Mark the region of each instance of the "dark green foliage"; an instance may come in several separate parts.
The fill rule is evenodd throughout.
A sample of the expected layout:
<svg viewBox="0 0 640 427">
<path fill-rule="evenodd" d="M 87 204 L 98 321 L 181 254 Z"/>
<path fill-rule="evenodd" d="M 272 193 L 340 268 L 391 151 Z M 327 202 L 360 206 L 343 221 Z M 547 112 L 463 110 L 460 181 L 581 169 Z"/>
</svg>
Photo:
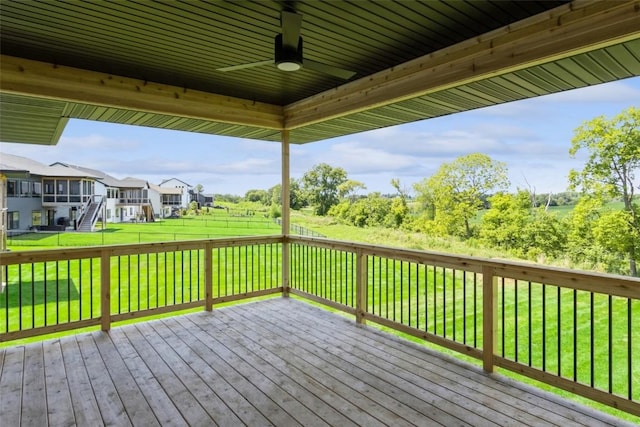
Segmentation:
<svg viewBox="0 0 640 427">
<path fill-rule="evenodd" d="M 344 194 L 344 190 L 342 189 L 341 185 L 348 181 L 346 171 L 339 167 L 335 168 L 325 163 L 322 163 L 315 166 L 302 177 L 302 184 L 304 192 L 309 203 L 315 206 L 316 215 L 325 216 L 333 206 L 339 203 L 340 199 Z"/>
</svg>

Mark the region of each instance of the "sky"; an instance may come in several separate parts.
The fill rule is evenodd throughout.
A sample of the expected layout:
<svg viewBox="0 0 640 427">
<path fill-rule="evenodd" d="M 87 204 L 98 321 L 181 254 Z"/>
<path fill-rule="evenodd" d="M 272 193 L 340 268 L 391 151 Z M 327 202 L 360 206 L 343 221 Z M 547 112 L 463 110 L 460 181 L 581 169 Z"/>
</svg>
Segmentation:
<svg viewBox="0 0 640 427">
<path fill-rule="evenodd" d="M 349 179 L 358 180 L 366 185 L 364 192 L 394 193 L 390 180 L 398 177 L 402 186 L 411 192 L 413 184 L 433 174 L 441 164 L 467 154 L 479 152 L 506 163 L 512 190 L 531 189 L 537 193 L 560 192 L 567 190 L 567 177 L 571 168 L 578 169 L 584 165 L 586 153 L 581 151 L 573 160 L 568 153 L 574 131 L 582 123 L 600 115 L 612 117 L 630 106 L 640 107 L 640 76 L 629 79 L 446 116 L 307 144 L 291 146 L 291 177 L 299 179 L 306 171 L 323 162 L 346 170 Z M 48 164 L 58 161 L 97 169 L 119 178 L 136 177 L 157 184 L 166 179 L 175 177 L 192 185 L 203 184 L 204 193 L 244 195 L 249 189 L 267 189 L 280 182 L 280 161 L 281 149 L 279 143 L 70 119 L 58 144 L 53 146 L 0 143 L 0 152 L 23 156 Z"/>
</svg>

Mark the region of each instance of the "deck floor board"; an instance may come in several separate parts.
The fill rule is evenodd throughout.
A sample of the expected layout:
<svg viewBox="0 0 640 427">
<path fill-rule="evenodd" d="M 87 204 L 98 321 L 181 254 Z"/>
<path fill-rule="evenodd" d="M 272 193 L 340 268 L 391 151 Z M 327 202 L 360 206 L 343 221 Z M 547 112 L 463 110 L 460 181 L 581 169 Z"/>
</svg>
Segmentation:
<svg viewBox="0 0 640 427">
<path fill-rule="evenodd" d="M 94 332 L 0 349 L 0 425 L 86 425 L 183 426 L 187 425 L 252 426 L 423 426 L 441 425 L 452 426 L 622 426 L 631 424 L 573 402 L 496 374 L 486 374 L 479 368 L 369 327 L 356 325 L 354 321 L 291 298 L 276 298 L 267 300 L 117 327 L 108 333 Z"/>
</svg>

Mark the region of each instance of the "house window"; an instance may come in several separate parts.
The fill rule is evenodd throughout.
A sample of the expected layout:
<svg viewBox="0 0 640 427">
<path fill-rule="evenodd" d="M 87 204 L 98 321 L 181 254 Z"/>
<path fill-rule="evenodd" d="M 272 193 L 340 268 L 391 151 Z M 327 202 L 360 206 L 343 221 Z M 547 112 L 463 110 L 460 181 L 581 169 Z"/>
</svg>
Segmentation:
<svg viewBox="0 0 640 427">
<path fill-rule="evenodd" d="M 106 211 L 106 215 L 107 219 L 111 218 L 111 209 L 107 209 Z"/>
<path fill-rule="evenodd" d="M 19 213 L 18 211 L 14 211 L 12 212 L 8 212 L 8 218 L 7 216 L 8 222 L 8 229 L 19 229 Z"/>
<path fill-rule="evenodd" d="M 20 181 L 20 196 L 23 197 L 28 197 L 30 192 L 30 187 L 31 182 L 27 181 Z"/>
<path fill-rule="evenodd" d="M 17 188 L 16 189 L 17 183 L 15 180 L 8 180 L 7 183 L 7 196 L 10 197 L 14 197 L 18 194 L 16 194 Z"/>
<path fill-rule="evenodd" d="M 72 180 L 70 181 L 69 182 L 69 192 L 71 196 L 70 195 L 69 201 L 72 202 L 80 202 L 81 200 L 81 182 L 77 180 Z"/>
<path fill-rule="evenodd" d="M 61 202 L 65 203 L 69 201 L 68 194 L 68 181 L 66 180 L 56 180 L 56 202 Z"/>
<path fill-rule="evenodd" d="M 42 193 L 42 184 L 39 182 L 33 182 L 32 185 L 32 196 L 35 197 L 40 197 Z"/>
<path fill-rule="evenodd" d="M 133 214 L 133 207 L 130 207 L 129 210 L 129 215 L 132 216 Z"/>
<path fill-rule="evenodd" d="M 44 180 L 43 181 L 44 187 L 44 191 L 43 202 L 54 202 L 55 200 L 54 193 L 55 195 L 55 181 L 51 179 L 46 179 Z"/>
<path fill-rule="evenodd" d="M 32 226 L 35 226 L 42 225 L 42 212 L 39 210 L 35 210 L 33 211 L 32 212 Z"/>
</svg>

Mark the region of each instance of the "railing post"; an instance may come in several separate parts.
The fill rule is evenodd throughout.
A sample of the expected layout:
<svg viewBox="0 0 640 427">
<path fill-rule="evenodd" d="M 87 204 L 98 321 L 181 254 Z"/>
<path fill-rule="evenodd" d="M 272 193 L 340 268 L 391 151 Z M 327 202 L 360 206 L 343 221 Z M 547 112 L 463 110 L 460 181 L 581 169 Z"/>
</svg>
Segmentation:
<svg viewBox="0 0 640 427">
<path fill-rule="evenodd" d="M 364 317 L 368 309 L 367 304 L 368 273 L 367 257 L 362 250 L 357 250 L 356 253 L 356 322 L 360 324 L 365 324 L 366 322 Z"/>
<path fill-rule="evenodd" d="M 110 272 L 111 268 L 110 261 L 110 254 L 107 249 L 103 249 L 101 255 L 100 291 L 101 311 L 101 327 L 102 331 L 109 331 L 111 322 L 110 309 Z"/>
<path fill-rule="evenodd" d="M 283 235 L 282 248 L 282 275 L 283 297 L 289 297 L 290 275 L 290 245 L 288 239 L 290 232 L 290 159 L 289 130 L 282 130 L 282 154 L 281 165 L 282 169 L 281 184 L 281 234 Z"/>
<path fill-rule="evenodd" d="M 482 269 L 483 279 L 483 368 L 485 372 L 491 373 L 495 371 L 495 367 L 493 362 L 497 340 L 497 324 L 496 320 L 497 316 L 497 304 L 498 298 L 497 285 L 494 276 L 494 269 L 490 266 L 483 265 Z"/>
<path fill-rule="evenodd" d="M 211 242 L 205 244 L 204 255 L 205 273 L 205 311 L 212 311 L 213 305 L 213 296 L 212 292 L 213 282 L 212 276 L 213 272 L 213 267 L 212 265 L 213 261 L 212 252 L 213 248 Z"/>
</svg>

